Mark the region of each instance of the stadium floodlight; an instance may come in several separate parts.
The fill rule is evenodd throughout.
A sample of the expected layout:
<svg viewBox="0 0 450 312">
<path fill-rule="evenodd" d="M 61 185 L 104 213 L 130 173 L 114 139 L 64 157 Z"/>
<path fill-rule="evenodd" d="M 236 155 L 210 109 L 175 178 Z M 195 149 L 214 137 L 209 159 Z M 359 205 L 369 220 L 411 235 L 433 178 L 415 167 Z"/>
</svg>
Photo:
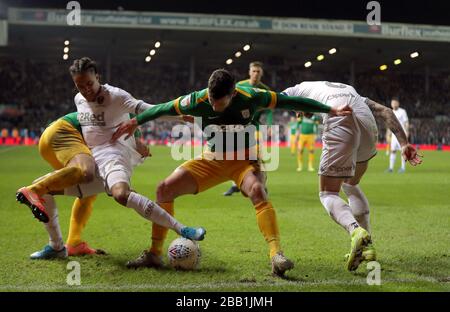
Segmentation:
<svg viewBox="0 0 450 312">
<path fill-rule="evenodd" d="M 402 60 L 401 62 L 401 59 L 395 59 L 394 61 L 394 65 L 398 65 L 401 64 Z"/>
<path fill-rule="evenodd" d="M 251 48 L 249 44 L 246 44 L 243 48 L 244 52 L 245 51 L 251 50 L 249 49 Z"/>
<path fill-rule="evenodd" d="M 337 49 L 335 48 L 333 48 L 331 49 L 327 52 L 331 55 L 336 53 L 337 51 Z"/>
<path fill-rule="evenodd" d="M 324 59 L 324 55 L 320 54 L 322 55 L 318 55 L 317 58 L 318 61 L 322 61 Z"/>
<path fill-rule="evenodd" d="M 152 56 L 155 55 L 156 51 L 157 50 L 152 49 L 149 54 Z"/>
<path fill-rule="evenodd" d="M 151 58 L 150 56 L 147 56 L 145 59 L 146 62 L 150 62 Z"/>
<path fill-rule="evenodd" d="M 64 60 L 67 60 L 68 58 L 68 54 L 64 54 L 63 57 Z"/>
<path fill-rule="evenodd" d="M 418 52 L 414 52 L 410 54 L 411 59 L 412 58 L 415 58 L 419 56 L 419 53 Z"/>
<path fill-rule="evenodd" d="M 161 45 L 161 44 L 158 40 L 155 44 L 155 48 L 159 48 Z"/>
<path fill-rule="evenodd" d="M 378 68 L 382 71 L 387 70 L 388 66 L 384 64 L 382 65 Z"/>
<path fill-rule="evenodd" d="M 65 44 L 66 46 L 70 44 L 70 41 L 69 40 L 65 40 L 64 42 L 64 46 Z"/>
<path fill-rule="evenodd" d="M 226 60 L 226 64 L 229 65 L 233 63 L 233 60 L 230 58 Z"/>
<path fill-rule="evenodd" d="M 308 61 L 304 64 L 305 68 L 308 68 L 312 66 L 312 62 Z"/>
<path fill-rule="evenodd" d="M 243 54 L 239 51 L 235 53 L 235 57 L 238 58 Z"/>
<path fill-rule="evenodd" d="M 68 53 L 69 51 L 69 47 L 65 47 L 64 49 L 64 53 Z"/>
</svg>

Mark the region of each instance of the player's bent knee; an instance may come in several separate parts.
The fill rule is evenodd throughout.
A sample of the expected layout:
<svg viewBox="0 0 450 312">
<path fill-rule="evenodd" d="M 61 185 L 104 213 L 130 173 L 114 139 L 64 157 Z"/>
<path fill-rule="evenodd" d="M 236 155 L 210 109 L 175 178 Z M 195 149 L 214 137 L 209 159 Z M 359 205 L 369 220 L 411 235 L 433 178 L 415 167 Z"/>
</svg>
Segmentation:
<svg viewBox="0 0 450 312">
<path fill-rule="evenodd" d="M 95 176 L 94 171 L 87 168 L 81 168 L 82 172 L 83 180 L 84 183 L 89 183 L 94 181 Z"/>
<path fill-rule="evenodd" d="M 129 193 L 121 192 L 119 193 L 113 194 L 114 199 L 119 203 L 122 205 L 126 206 L 128 199 Z"/>
<path fill-rule="evenodd" d="M 248 195 L 254 203 L 255 202 L 259 202 L 267 200 L 267 197 L 263 183 L 257 182 L 251 186 L 250 192 Z"/>
<path fill-rule="evenodd" d="M 126 206 L 128 201 L 128 199 L 130 192 L 129 190 L 122 188 L 115 188 L 113 187 L 111 191 L 112 193 L 113 198 L 119 203 L 122 205 Z"/>
<path fill-rule="evenodd" d="M 157 188 L 157 201 L 160 202 L 169 202 L 174 200 L 176 196 L 176 195 L 174 191 L 166 181 L 165 180 L 161 182 L 160 182 Z"/>
</svg>

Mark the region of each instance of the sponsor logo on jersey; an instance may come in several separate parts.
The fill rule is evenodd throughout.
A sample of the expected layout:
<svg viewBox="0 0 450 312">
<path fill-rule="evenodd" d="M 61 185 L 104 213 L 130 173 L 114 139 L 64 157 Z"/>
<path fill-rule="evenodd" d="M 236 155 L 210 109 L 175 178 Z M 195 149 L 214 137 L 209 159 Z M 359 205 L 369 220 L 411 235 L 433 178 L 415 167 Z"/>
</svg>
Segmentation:
<svg viewBox="0 0 450 312">
<path fill-rule="evenodd" d="M 185 98 L 180 101 L 180 105 L 183 107 L 188 107 L 190 103 L 190 96 L 186 96 Z"/>
<path fill-rule="evenodd" d="M 78 114 L 78 119 L 81 125 L 84 126 L 104 126 L 106 125 L 105 118 L 105 112 L 102 112 L 98 114 L 94 114 L 90 112 L 81 112 L 79 113 Z"/>
<path fill-rule="evenodd" d="M 356 96 L 350 93 L 339 93 L 337 94 L 329 95 L 327 99 L 329 101 L 337 98 L 344 97 L 348 97 L 352 98 Z"/>
<path fill-rule="evenodd" d="M 243 118 L 247 118 L 246 119 L 250 117 L 250 113 L 249 109 L 245 109 L 247 110 L 242 110 L 241 113 Z"/>
</svg>

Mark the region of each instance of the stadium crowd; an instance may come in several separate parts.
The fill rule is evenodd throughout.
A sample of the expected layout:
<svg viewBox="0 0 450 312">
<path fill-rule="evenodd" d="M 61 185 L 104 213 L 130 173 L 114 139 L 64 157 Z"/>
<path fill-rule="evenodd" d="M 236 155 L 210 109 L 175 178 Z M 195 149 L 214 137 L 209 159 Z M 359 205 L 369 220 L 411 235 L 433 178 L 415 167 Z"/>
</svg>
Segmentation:
<svg viewBox="0 0 450 312">
<path fill-rule="evenodd" d="M 1 133 L 0 144 L 4 142 L 6 137 L 12 137 L 20 141 L 23 137 L 38 138 L 48 123 L 65 114 L 75 110 L 73 99 L 76 91 L 68 73 L 68 62 L 43 63 L 28 60 L 20 61 L 9 58 L 0 58 L 0 125 Z M 392 97 L 398 97 L 402 107 L 406 109 L 410 119 L 410 139 L 412 143 L 431 144 L 450 144 L 450 73 L 430 74 L 428 84 L 425 80 L 425 75 L 407 73 L 403 74 L 372 72 L 355 74 L 353 85 L 359 93 L 388 106 Z M 210 73 L 214 68 L 196 68 L 192 86 L 189 69 L 176 64 L 161 66 L 153 66 L 150 72 L 149 67 L 140 63 L 124 62 L 111 65 L 109 84 L 120 87 L 133 95 L 149 103 L 161 103 L 191 91 L 204 88 Z M 305 80 L 324 80 L 348 83 L 350 79 L 348 73 L 336 73 L 316 72 L 299 67 L 281 68 L 272 68 L 267 66 L 263 81 L 275 90 L 281 90 Z M 145 126 L 143 130 L 144 138 L 148 140 L 165 141 L 170 139 L 173 122 L 154 121 Z M 284 125 L 288 124 L 289 114 L 285 112 L 275 112 L 274 123 L 282 126 L 280 133 L 285 134 Z M 247 78 L 247 67 L 231 69 L 239 80 Z M 380 123 L 380 142 L 384 141 L 384 125 Z M 105 81 L 105 75 L 102 71 L 100 80 Z M 286 139 L 283 134 L 281 140 Z"/>
</svg>

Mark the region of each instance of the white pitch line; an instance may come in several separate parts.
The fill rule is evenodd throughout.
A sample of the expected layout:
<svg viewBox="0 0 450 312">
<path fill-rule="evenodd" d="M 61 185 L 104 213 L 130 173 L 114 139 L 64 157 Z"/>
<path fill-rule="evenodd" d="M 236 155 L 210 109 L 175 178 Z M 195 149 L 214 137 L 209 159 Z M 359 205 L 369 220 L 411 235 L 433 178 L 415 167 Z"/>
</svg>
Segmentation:
<svg viewBox="0 0 450 312">
<path fill-rule="evenodd" d="M 330 286 L 334 285 L 339 286 L 362 286 L 367 284 L 365 279 L 354 281 L 348 281 L 330 280 L 306 282 L 300 281 L 285 281 L 263 282 L 247 282 L 241 283 L 237 282 L 217 283 L 195 284 L 181 284 L 183 285 L 171 284 L 160 285 L 156 284 L 143 284 L 121 285 L 116 286 L 105 284 L 98 284 L 74 286 L 62 285 L 1 285 L 0 290 L 27 290 L 31 291 L 50 290 L 108 290 L 155 290 L 170 291 L 184 289 L 182 290 L 191 289 L 212 289 L 226 288 L 230 289 L 249 288 L 258 288 L 262 287 L 277 288 L 281 286 L 299 286 L 303 287 L 308 286 Z M 403 283 L 426 282 L 439 283 L 434 277 L 421 277 L 420 278 L 408 279 L 385 279 L 381 281 L 382 286 L 388 283 Z"/>
</svg>

